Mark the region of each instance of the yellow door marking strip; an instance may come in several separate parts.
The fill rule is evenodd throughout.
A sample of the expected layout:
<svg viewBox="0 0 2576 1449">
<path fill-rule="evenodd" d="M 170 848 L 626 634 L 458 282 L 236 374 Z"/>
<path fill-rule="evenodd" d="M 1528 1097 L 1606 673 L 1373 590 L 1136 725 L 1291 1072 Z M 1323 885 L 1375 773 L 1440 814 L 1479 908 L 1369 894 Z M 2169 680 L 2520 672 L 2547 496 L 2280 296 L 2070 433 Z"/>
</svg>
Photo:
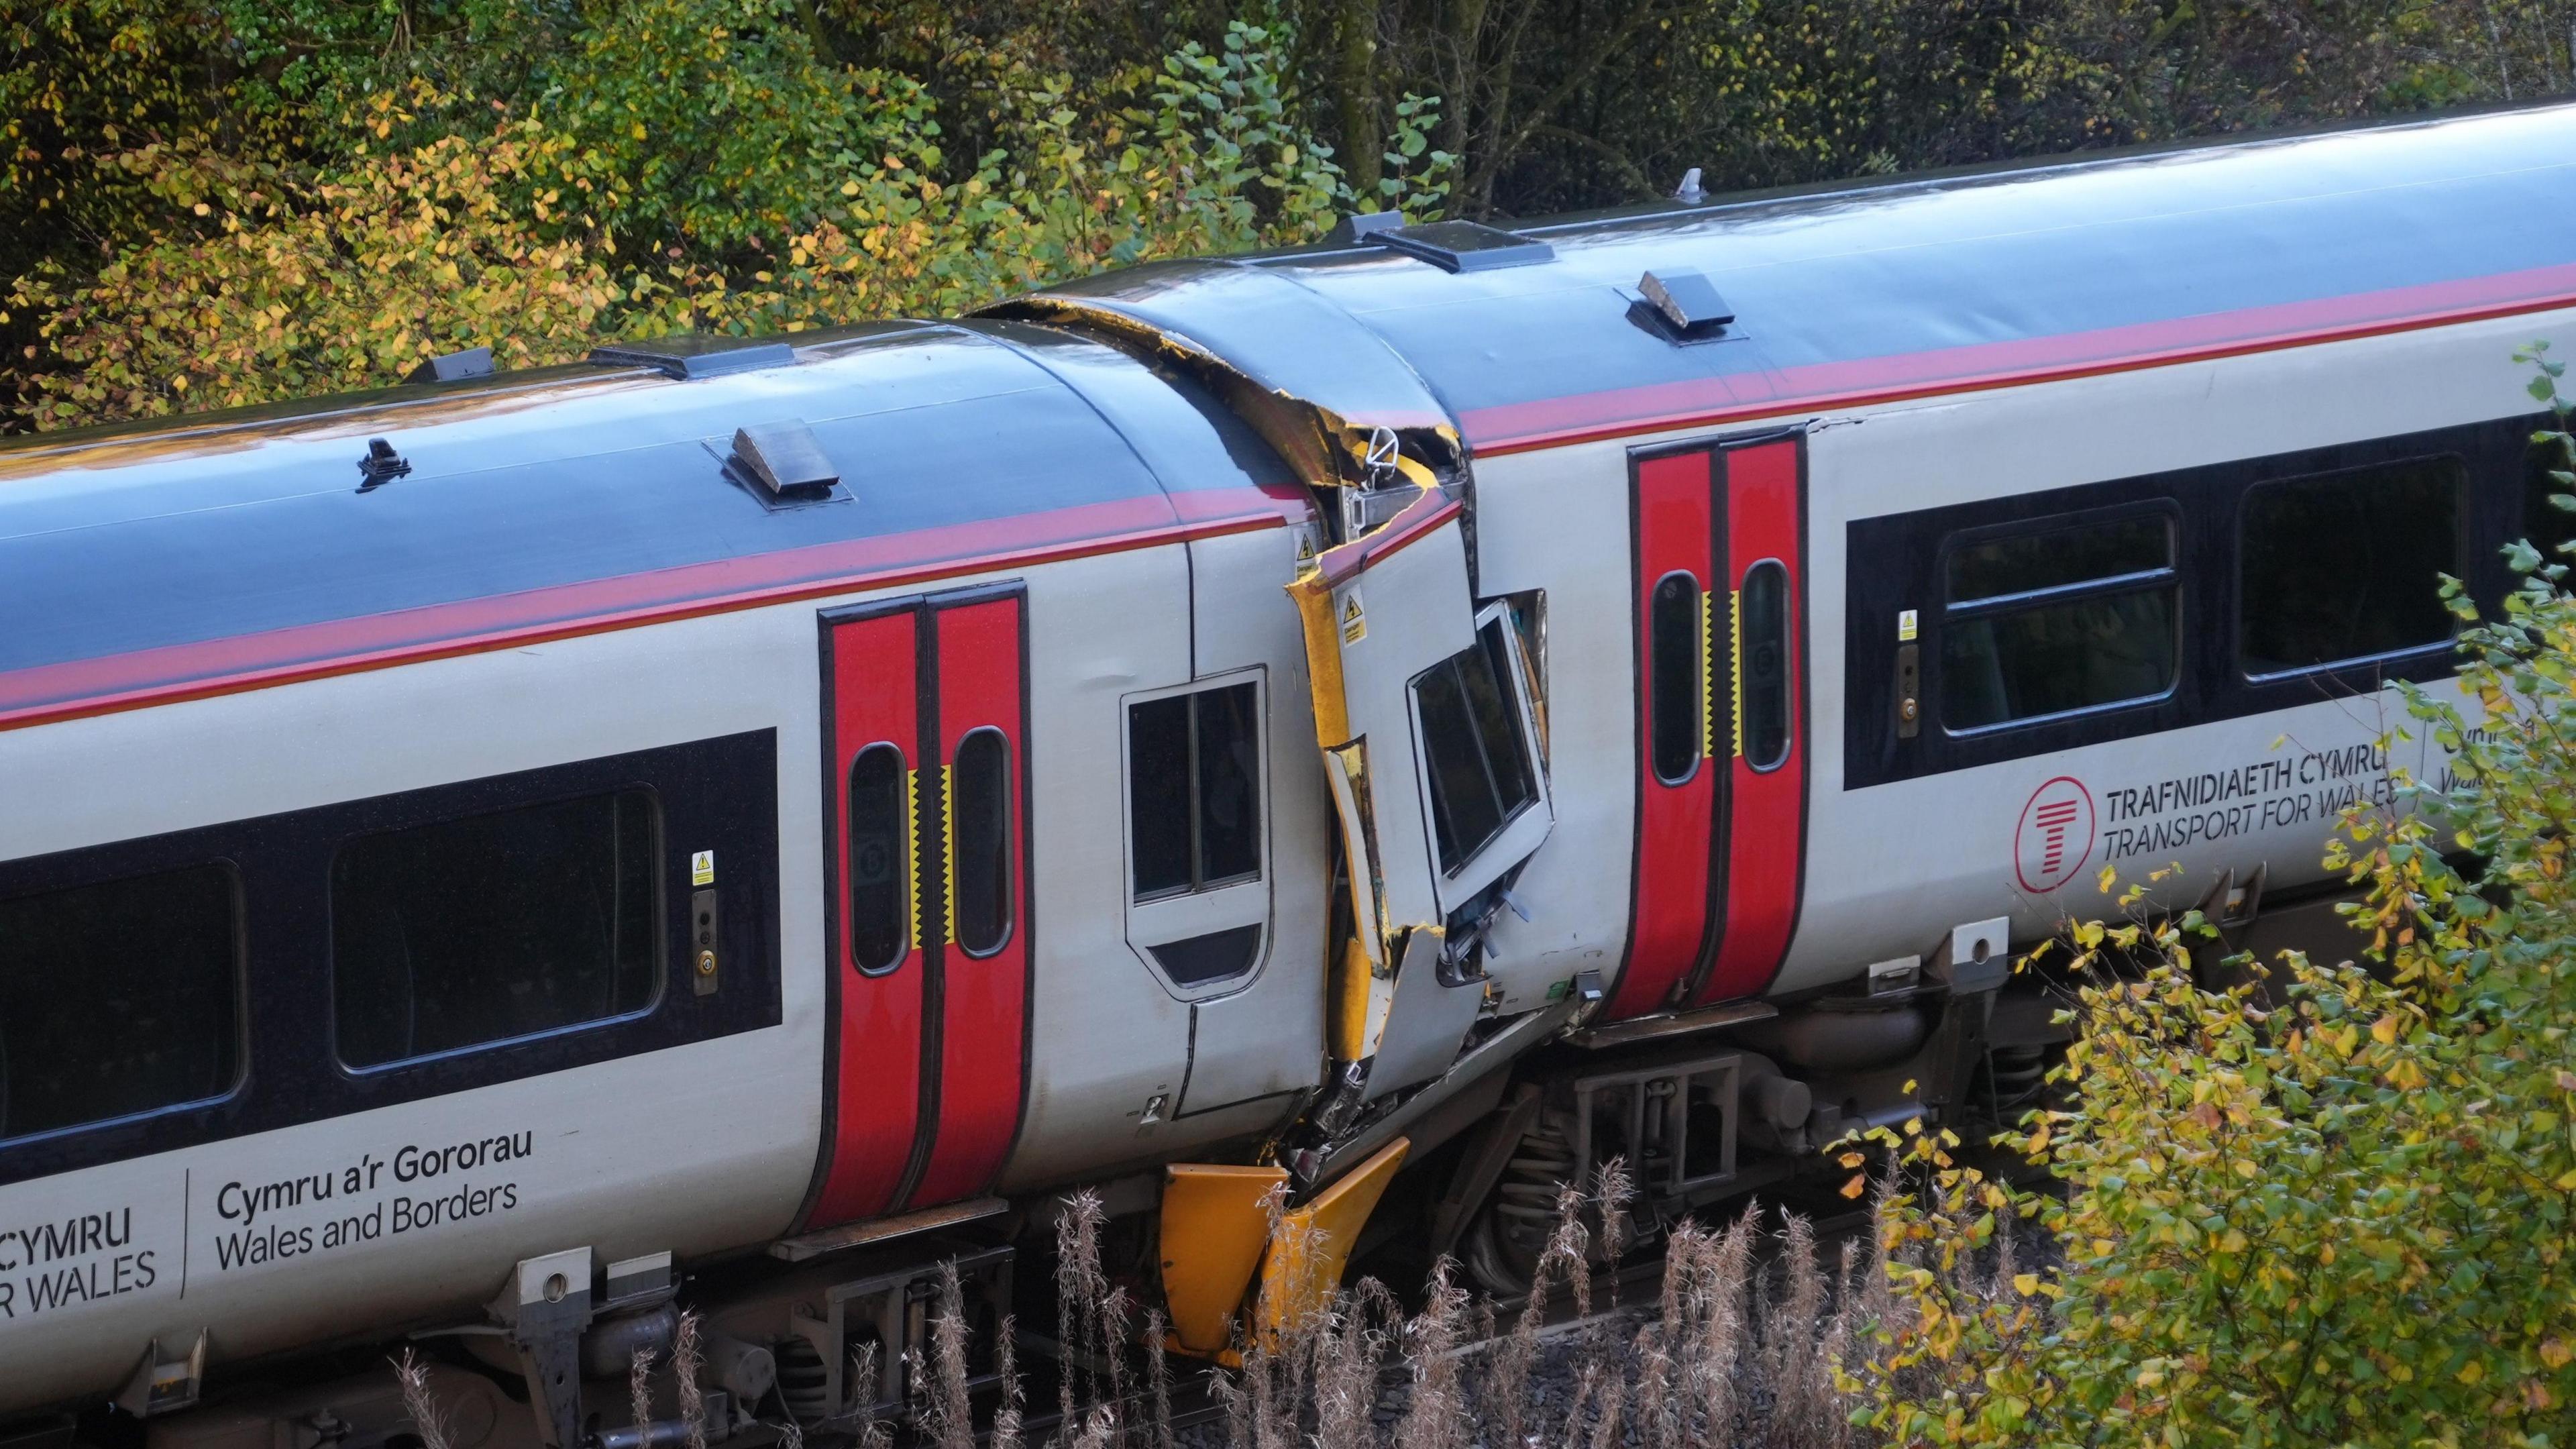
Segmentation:
<svg viewBox="0 0 2576 1449">
<path fill-rule="evenodd" d="M 1243 1302 L 1267 1242 L 1274 1210 L 1273 1194 L 1287 1179 L 1287 1172 L 1275 1167 L 1190 1164 L 1173 1164 L 1166 1167 L 1160 1214 L 1160 1273 L 1174 1338 L 1182 1352 L 1211 1357 L 1230 1347 L 1234 1315 Z"/>
<path fill-rule="evenodd" d="M 1733 753 L 1738 758 L 1744 754 L 1743 720 L 1743 694 L 1741 590 L 1730 592 L 1731 622 L 1731 645 L 1730 672 L 1732 681 L 1731 714 Z"/>
<path fill-rule="evenodd" d="M 942 937 L 945 944 L 955 945 L 956 906 L 953 898 L 956 890 L 956 814 L 953 790 L 953 765 L 944 762 L 940 768 L 941 809 L 943 826 L 942 888 L 941 903 Z"/>
<path fill-rule="evenodd" d="M 921 876 L 918 845 L 919 798 L 922 787 L 920 772 L 917 768 L 907 772 L 904 806 L 903 842 L 909 906 L 909 931 L 906 954 L 922 945 L 921 926 Z"/>
</svg>

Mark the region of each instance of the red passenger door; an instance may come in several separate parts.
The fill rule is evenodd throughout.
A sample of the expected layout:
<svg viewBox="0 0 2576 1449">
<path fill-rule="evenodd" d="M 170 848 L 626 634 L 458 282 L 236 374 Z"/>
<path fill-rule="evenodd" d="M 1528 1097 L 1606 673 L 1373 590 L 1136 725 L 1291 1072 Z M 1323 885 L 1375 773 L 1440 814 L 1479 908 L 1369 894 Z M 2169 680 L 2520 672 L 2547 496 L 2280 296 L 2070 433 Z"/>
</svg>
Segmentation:
<svg viewBox="0 0 2576 1449">
<path fill-rule="evenodd" d="M 1803 592 L 1803 439 L 1777 438 L 1643 454 L 1632 459 L 1632 536 L 1639 765 L 1638 828 L 1628 960 L 1608 1013 L 1614 1018 L 1758 995 L 1776 974 L 1795 924 L 1802 876 L 1806 745 Z"/>
<path fill-rule="evenodd" d="M 831 986 L 824 1156 L 805 1226 L 816 1227 L 969 1197 L 989 1187 L 1018 1132 L 1025 1078 L 1029 949 L 1025 594 L 1017 585 L 831 610 L 822 615 L 826 916 Z"/>
</svg>

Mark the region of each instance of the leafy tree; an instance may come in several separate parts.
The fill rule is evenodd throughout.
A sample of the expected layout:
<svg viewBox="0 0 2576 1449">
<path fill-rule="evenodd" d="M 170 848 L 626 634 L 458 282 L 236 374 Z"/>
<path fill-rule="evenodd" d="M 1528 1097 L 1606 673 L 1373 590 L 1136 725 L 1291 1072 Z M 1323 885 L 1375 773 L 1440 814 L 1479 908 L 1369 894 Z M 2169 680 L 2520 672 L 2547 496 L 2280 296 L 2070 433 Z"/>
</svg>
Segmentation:
<svg viewBox="0 0 2576 1449">
<path fill-rule="evenodd" d="M 2453 582 L 2445 596 L 2464 623 L 2458 690 L 2399 686 L 2406 713 L 2452 759 L 2450 784 L 2401 779 L 2396 810 L 2349 812 L 2334 858 L 2367 893 L 2354 918 L 2374 944 L 2368 965 L 2284 958 L 2270 981 L 2208 991 L 2192 972 L 2208 934 L 2197 916 L 2075 929 L 2080 1038 L 2054 1077 L 2070 1099 L 2005 1140 L 2063 1183 L 2063 1197 L 2018 1195 L 1951 1159 L 1956 1140 L 1940 1134 L 1891 1138 L 1918 1177 L 1883 1213 L 1901 1309 L 1880 1327 L 1892 1350 L 1866 1421 L 1900 1445 L 2566 1444 L 2576 1424 L 2576 872 L 2576 606 L 2566 568 L 2519 544 L 2510 560 L 2524 581 L 2485 622 Z M 2013 1214 L 2034 1217 L 2054 1235 L 2065 1262 L 1998 1297 L 1961 1292 L 1942 1262 L 1976 1250 Z M 2557 361 L 2534 386 L 2560 422 L 2538 440 L 2555 451 L 2557 484 L 2576 488 Z"/>
</svg>

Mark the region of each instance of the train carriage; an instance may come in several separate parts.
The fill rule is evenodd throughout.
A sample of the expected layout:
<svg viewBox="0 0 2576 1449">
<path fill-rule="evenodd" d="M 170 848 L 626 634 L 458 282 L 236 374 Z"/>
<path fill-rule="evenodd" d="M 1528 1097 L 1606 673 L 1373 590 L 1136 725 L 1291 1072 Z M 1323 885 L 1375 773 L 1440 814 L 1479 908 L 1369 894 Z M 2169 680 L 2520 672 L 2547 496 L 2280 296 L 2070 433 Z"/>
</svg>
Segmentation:
<svg viewBox="0 0 2576 1449">
<path fill-rule="evenodd" d="M 403 1434 L 379 1347 L 421 1343 L 479 1444 L 663 1443 L 596 1388 L 691 1305 L 708 1315 L 714 1436 L 902 1409 L 901 1373 L 860 1404 L 849 1353 L 919 1344 L 925 1281 L 954 1263 L 989 1324 L 1071 1188 L 1096 1191 L 1187 1351 L 1221 1355 L 1258 1302 L 1273 1194 L 1338 1263 L 1367 1238 L 1461 1255 L 1496 1288 L 1528 1269 L 1514 1198 L 1622 1156 L 1663 1221 L 1791 1180 L 1858 1124 L 2005 1117 L 2031 1093 L 2057 1034 L 2011 955 L 2102 904 L 2096 880 L 2178 865 L 2158 899 L 2207 905 L 2242 945 L 2332 940 L 2322 848 L 2340 808 L 2443 768 L 2426 741 L 2389 741 L 2392 679 L 2445 679 L 2452 631 L 2435 575 L 2496 598 L 2506 540 L 2547 532 L 2516 348 L 2576 318 L 2576 109 L 2559 107 L 1496 226 L 1356 216 L 1316 248 L 1114 272 L 947 321 L 602 346 L 587 363 L 8 444 L 0 460 L 0 1218 L 0 1415 L 169 1446 Z"/>
</svg>

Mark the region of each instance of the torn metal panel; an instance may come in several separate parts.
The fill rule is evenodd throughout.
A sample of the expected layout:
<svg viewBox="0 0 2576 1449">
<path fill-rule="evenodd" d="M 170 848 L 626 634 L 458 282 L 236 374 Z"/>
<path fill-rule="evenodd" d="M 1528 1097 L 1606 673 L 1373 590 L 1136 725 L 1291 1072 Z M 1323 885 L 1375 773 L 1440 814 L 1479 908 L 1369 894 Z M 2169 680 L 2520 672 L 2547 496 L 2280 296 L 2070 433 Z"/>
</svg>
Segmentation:
<svg viewBox="0 0 2576 1449">
<path fill-rule="evenodd" d="M 1279 1336 L 1312 1324 L 1333 1299 L 1349 1256 L 1389 1182 L 1410 1151 L 1409 1140 L 1399 1137 L 1301 1206 L 1279 1216 L 1262 1262 L 1258 1317 L 1263 1339 L 1275 1344 Z"/>
<path fill-rule="evenodd" d="M 1445 1073 L 1458 1057 L 1484 997 L 1483 979 L 1447 980 L 1439 968 L 1446 933 L 1435 927 L 1416 927 L 1405 934 L 1401 964 L 1374 1049 L 1363 1101 L 1373 1101 L 1400 1089 L 1429 1081 Z"/>
<path fill-rule="evenodd" d="M 1316 488 L 1377 486 L 1390 466 L 1406 481 L 1426 489 L 1461 476 L 1466 458 L 1454 421 L 1406 361 L 1343 309 L 1270 270 L 1221 260 L 1160 263 L 1078 280 L 986 308 L 981 315 L 1024 318 L 1089 329 L 1147 357 L 1199 377 L 1213 388 Z M 1395 438 L 1398 448 L 1373 469 L 1371 439 L 1382 432 Z"/>
</svg>

